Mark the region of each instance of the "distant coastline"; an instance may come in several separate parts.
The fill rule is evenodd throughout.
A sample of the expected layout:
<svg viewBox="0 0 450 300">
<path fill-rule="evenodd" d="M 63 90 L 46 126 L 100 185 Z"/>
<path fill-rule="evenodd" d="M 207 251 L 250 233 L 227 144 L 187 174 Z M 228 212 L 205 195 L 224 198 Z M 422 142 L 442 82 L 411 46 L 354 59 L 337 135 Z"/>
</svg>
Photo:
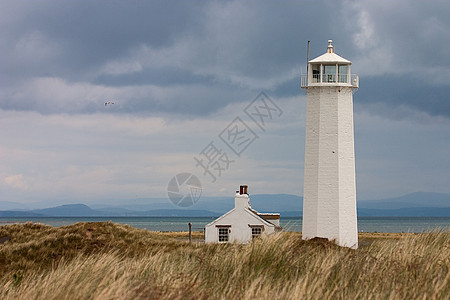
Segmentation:
<svg viewBox="0 0 450 300">
<path fill-rule="evenodd" d="M 36 203 L 23 203 L 7 201 L 0 201 L 0 217 L 135 217 L 218 217 L 233 208 L 234 202 L 233 197 L 203 197 L 192 206 L 184 208 L 178 207 L 165 198 L 148 198 L 117 200 L 106 201 L 87 205 L 82 203 L 68 204 L 61 205 L 42 202 Z M 364 201 L 357 201 L 358 217 L 450 217 L 450 194 L 418 192 L 395 198 Z M 253 208 L 261 212 L 279 212 L 282 217 L 302 217 L 303 200 L 302 196 L 287 194 L 257 194 L 250 195 Z"/>
<path fill-rule="evenodd" d="M 110 221 L 120 224 L 126 224 L 139 229 L 146 229 L 151 231 L 168 232 L 184 232 L 188 231 L 188 223 L 193 223 L 193 231 L 202 231 L 205 225 L 213 221 L 215 217 L 119 217 L 103 216 L 101 217 L 0 217 L 0 225 L 8 225 L 14 223 L 23 223 L 28 222 L 45 224 L 55 227 L 67 226 L 83 222 L 105 222 Z M 416 232 L 414 233 L 433 231 L 431 230 L 450 228 L 450 217 L 368 217 L 360 216 L 358 219 L 358 232 L 382 232 L 386 233 L 403 232 Z M 281 217 L 280 222 L 285 231 L 297 232 L 301 232 L 302 224 L 302 217 Z"/>
</svg>

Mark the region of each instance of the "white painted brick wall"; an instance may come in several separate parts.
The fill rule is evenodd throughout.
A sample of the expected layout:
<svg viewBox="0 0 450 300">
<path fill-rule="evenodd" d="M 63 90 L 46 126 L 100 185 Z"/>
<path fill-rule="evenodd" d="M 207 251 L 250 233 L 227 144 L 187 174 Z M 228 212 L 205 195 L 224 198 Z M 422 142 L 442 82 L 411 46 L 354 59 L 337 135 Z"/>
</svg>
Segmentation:
<svg viewBox="0 0 450 300">
<path fill-rule="evenodd" d="M 355 176 L 354 149 L 353 116 L 353 99 L 351 87 L 323 86 L 319 87 L 309 87 L 307 91 L 307 104 L 304 187 L 303 222 L 302 234 L 304 239 L 316 237 L 322 237 L 334 240 L 340 245 L 355 248 L 357 247 L 356 193 Z"/>
</svg>

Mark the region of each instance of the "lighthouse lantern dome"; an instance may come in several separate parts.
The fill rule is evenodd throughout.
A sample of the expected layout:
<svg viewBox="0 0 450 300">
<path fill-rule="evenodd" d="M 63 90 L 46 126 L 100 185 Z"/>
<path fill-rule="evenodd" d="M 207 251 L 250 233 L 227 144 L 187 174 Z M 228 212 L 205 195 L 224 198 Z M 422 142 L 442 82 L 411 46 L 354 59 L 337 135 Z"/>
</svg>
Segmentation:
<svg viewBox="0 0 450 300">
<path fill-rule="evenodd" d="M 327 52 L 320 56 L 309 61 L 308 64 L 308 74 L 302 77 L 302 88 L 306 88 L 311 86 L 315 86 L 324 84 L 329 85 L 350 86 L 354 88 L 358 88 L 359 81 L 356 75 L 351 75 L 351 71 L 350 67 L 352 62 L 336 54 L 331 40 L 328 40 Z"/>
</svg>

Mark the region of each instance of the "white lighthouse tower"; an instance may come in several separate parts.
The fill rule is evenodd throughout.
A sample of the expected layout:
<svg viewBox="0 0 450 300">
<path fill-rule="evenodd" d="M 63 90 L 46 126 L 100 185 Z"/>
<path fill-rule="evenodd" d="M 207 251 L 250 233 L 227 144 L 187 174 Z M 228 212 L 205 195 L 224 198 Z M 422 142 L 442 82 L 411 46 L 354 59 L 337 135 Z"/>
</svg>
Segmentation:
<svg viewBox="0 0 450 300">
<path fill-rule="evenodd" d="M 334 48 L 330 39 L 328 49 L 326 53 L 308 62 L 308 74 L 302 76 L 301 87 L 307 90 L 306 138 L 305 149 L 303 217 L 302 239 L 307 239 L 319 237 L 335 240 L 338 245 L 353 248 L 358 248 L 356 202 L 353 109 L 353 93 L 359 86 L 359 77 L 350 73 L 351 62 L 334 53 Z"/>
</svg>

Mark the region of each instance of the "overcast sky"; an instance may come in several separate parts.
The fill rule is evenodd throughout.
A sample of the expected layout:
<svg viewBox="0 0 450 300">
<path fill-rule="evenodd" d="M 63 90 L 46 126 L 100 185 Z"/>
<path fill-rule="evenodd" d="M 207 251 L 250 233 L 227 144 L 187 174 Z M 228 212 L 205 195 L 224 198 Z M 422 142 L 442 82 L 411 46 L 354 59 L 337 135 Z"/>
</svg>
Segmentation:
<svg viewBox="0 0 450 300">
<path fill-rule="evenodd" d="M 0 1 L 0 201 L 30 202 L 51 200 L 61 204 L 79 202 L 90 204 L 111 199 L 128 199 L 167 196 L 168 181 L 178 173 L 188 172 L 198 176 L 206 196 L 232 196 L 240 183 L 247 183 L 252 194 L 277 193 L 303 194 L 303 177 L 306 95 L 300 88 L 300 74 L 306 70 L 307 40 L 311 41 L 311 59 L 326 52 L 328 38 L 333 40 L 336 53 L 352 61 L 352 72 L 360 75 L 360 88 L 354 95 L 357 200 L 388 198 L 418 191 L 450 193 L 450 1 L 55 1 Z M 271 99 L 264 101 L 276 108 L 261 128 L 246 113 L 262 91 Z M 235 153 L 223 138 L 237 125 L 246 126 L 248 135 Z M 207 173 L 195 159 L 204 159 L 215 152 L 221 171 L 212 166 Z"/>
</svg>

